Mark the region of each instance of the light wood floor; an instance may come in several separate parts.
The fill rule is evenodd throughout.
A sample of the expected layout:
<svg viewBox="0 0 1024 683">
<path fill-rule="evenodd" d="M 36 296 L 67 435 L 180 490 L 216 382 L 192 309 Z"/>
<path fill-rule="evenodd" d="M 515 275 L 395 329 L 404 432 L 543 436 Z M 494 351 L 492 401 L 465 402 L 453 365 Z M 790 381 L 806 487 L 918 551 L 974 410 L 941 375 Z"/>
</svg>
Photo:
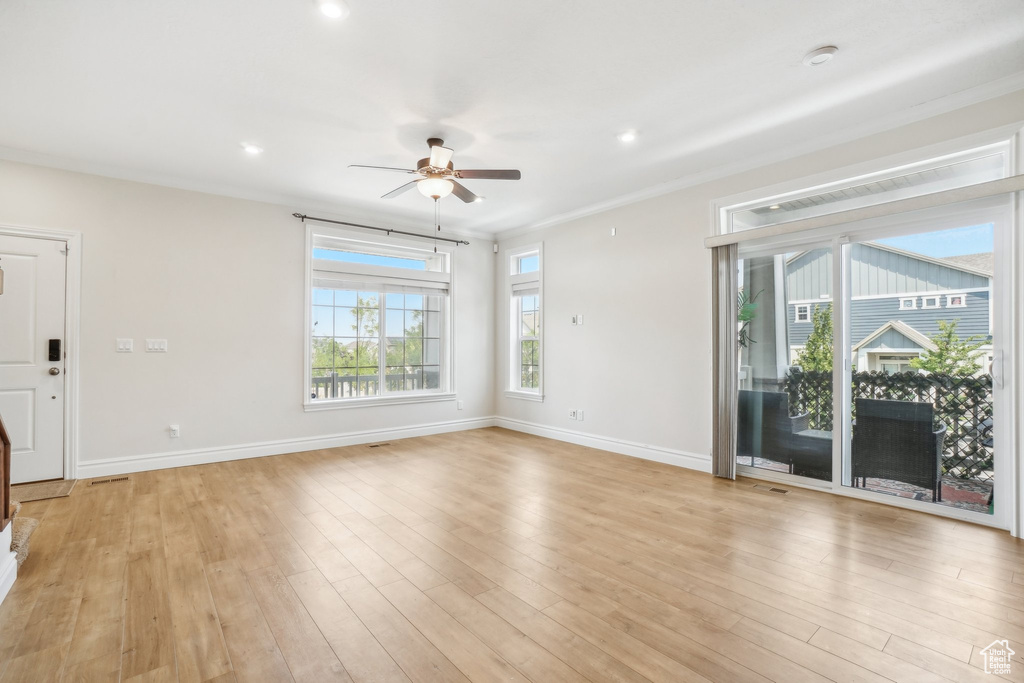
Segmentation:
<svg viewBox="0 0 1024 683">
<path fill-rule="evenodd" d="M 1008 638 L 1016 653 L 1012 680 L 1024 681 L 1024 544 L 990 529 L 799 489 L 784 495 L 757 492 L 752 485 L 497 429 L 432 437 L 131 475 L 128 482 L 78 486 L 69 498 L 25 504 L 22 514 L 42 519 L 20 577 L 0 611 L 0 673 L 3 681 L 538 681 L 986 681 L 980 650 L 997 638 Z"/>
</svg>

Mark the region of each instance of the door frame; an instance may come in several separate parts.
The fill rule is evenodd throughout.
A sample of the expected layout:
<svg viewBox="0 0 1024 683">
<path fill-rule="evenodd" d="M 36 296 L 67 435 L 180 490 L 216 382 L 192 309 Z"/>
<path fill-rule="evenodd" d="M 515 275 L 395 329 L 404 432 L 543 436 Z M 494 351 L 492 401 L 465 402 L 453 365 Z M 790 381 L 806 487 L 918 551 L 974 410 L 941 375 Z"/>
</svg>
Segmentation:
<svg viewBox="0 0 1024 683">
<path fill-rule="evenodd" d="M 6 236 L 63 241 L 67 243 L 66 264 L 65 320 L 65 391 L 63 448 L 64 452 L 63 480 L 76 479 L 79 457 L 79 415 L 81 303 L 82 235 L 79 231 L 62 229 L 40 228 L 0 223 L 0 235 Z"/>
<path fill-rule="evenodd" d="M 839 381 L 845 389 L 833 403 L 833 424 L 842 426 L 834 431 L 833 445 L 832 480 L 819 480 L 737 464 L 737 473 L 741 475 L 878 503 L 1007 530 L 1014 536 L 1022 536 L 1021 507 L 1024 496 L 1017 445 L 1022 437 L 1013 417 L 1023 408 L 1019 372 L 1024 356 L 1019 350 L 1024 345 L 1017 329 L 1024 320 L 1024 299 L 1012 283 L 1019 280 L 1024 262 L 1024 241 L 1015 230 L 1015 215 L 1024 208 L 1014 192 L 1008 200 L 1002 197 L 978 199 L 942 208 L 953 212 L 949 217 L 906 218 L 903 213 L 847 224 L 833 225 L 831 239 L 815 235 L 798 238 L 784 236 L 763 240 L 740 258 L 777 253 L 780 248 L 800 249 L 831 248 L 832 267 L 834 344 L 842 351 L 834 353 L 833 380 L 850 369 L 853 363 L 848 319 L 851 281 L 847 248 L 853 243 L 869 240 L 876 236 L 886 237 L 962 227 L 966 218 L 995 223 L 996 272 L 1004 281 L 1002 291 L 996 294 L 993 276 L 992 303 L 998 299 L 998 306 L 991 310 L 992 322 L 999 328 L 1000 348 L 1003 352 L 1003 387 L 992 387 L 999 407 L 1000 474 L 996 480 L 997 501 L 1004 501 L 993 515 L 938 505 L 930 505 L 868 490 L 845 486 L 846 466 L 850 461 L 851 399 L 848 382 Z"/>
</svg>

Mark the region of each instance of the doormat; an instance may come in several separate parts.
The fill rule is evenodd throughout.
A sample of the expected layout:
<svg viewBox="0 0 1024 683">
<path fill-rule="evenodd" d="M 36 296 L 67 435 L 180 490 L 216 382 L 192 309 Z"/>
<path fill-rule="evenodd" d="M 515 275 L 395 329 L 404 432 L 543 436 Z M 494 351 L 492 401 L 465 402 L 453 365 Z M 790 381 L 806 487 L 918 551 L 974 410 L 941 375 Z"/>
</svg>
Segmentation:
<svg viewBox="0 0 1024 683">
<path fill-rule="evenodd" d="M 11 499 L 21 503 L 69 496 L 78 480 L 53 480 L 49 481 L 17 485 L 11 486 Z"/>
</svg>

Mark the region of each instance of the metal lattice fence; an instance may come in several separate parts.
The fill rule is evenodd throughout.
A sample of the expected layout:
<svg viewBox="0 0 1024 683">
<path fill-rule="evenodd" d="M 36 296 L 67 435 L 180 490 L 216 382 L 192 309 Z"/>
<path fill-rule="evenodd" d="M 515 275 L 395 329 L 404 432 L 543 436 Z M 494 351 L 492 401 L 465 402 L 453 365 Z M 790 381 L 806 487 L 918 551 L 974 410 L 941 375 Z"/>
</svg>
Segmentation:
<svg viewBox="0 0 1024 683">
<path fill-rule="evenodd" d="M 992 379 L 990 375 L 962 377 L 942 374 L 863 372 L 853 372 L 852 377 L 852 395 L 855 414 L 855 399 L 860 398 L 932 403 L 937 425 L 944 424 L 947 429 L 943 447 L 943 472 L 964 479 L 990 480 L 993 475 L 993 424 Z M 809 413 L 809 428 L 829 431 L 833 429 L 832 372 L 804 371 L 794 368 L 786 378 L 784 388 L 788 395 L 791 412 L 795 415 Z"/>
</svg>

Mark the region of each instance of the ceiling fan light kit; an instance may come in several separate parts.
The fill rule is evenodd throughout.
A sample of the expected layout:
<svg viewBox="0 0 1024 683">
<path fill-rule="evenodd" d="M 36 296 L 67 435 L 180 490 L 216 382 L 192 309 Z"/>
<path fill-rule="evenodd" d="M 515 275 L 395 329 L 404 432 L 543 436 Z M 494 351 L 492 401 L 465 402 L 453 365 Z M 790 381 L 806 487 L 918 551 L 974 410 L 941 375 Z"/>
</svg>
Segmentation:
<svg viewBox="0 0 1024 683">
<path fill-rule="evenodd" d="M 454 188 L 454 182 L 437 175 L 433 175 L 416 182 L 418 190 L 423 196 L 437 200 L 446 197 L 451 194 Z"/>
<path fill-rule="evenodd" d="M 389 199 L 399 196 L 415 186 L 422 195 L 435 201 L 453 194 L 465 203 L 481 202 L 482 198 L 457 181 L 463 179 L 518 180 L 522 177 L 519 170 L 456 170 L 451 160 L 454 153 L 453 149 L 444 147 L 444 141 L 439 138 L 430 138 L 426 141 L 430 150 L 430 155 L 418 161 L 415 170 L 389 167 L 362 165 L 351 165 L 350 168 L 367 168 L 402 173 L 419 177 L 383 195 L 382 198 Z"/>
</svg>

